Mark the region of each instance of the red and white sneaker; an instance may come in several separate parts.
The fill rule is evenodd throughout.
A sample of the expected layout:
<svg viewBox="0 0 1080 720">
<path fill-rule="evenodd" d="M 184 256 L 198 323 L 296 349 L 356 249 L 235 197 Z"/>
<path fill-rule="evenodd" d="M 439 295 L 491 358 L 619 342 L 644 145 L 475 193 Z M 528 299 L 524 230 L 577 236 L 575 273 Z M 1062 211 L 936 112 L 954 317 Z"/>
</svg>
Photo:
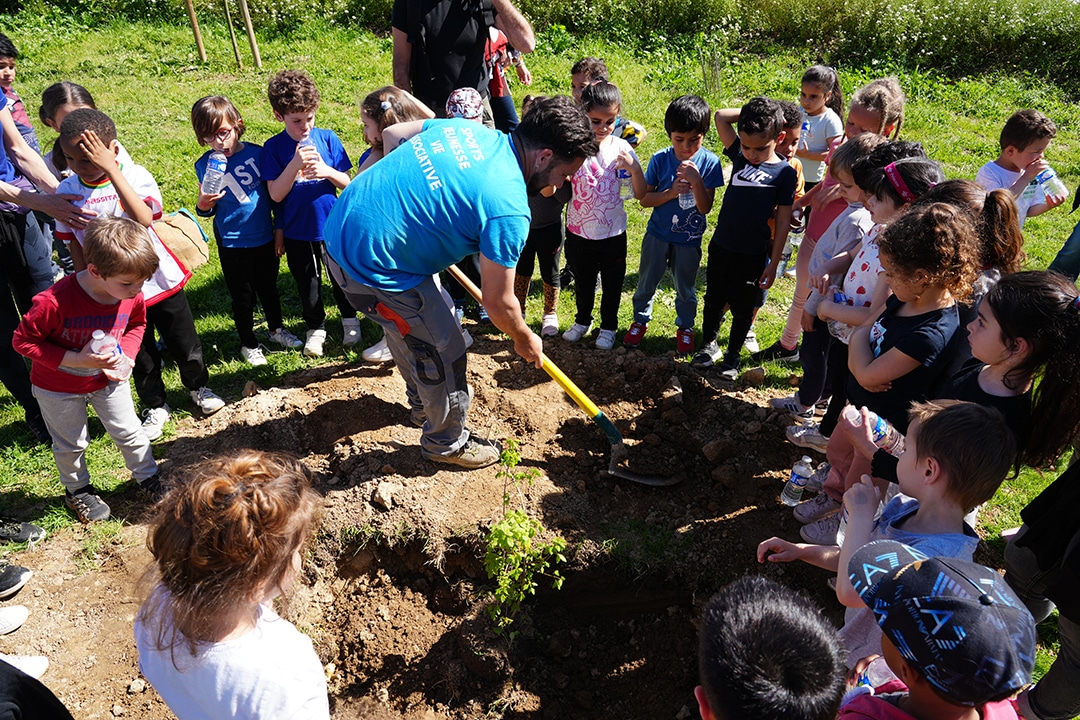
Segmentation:
<svg viewBox="0 0 1080 720">
<path fill-rule="evenodd" d="M 681 328 L 677 331 L 676 338 L 676 350 L 679 355 L 685 355 L 689 354 L 693 351 L 695 344 L 695 331 L 691 328 Z"/>
<path fill-rule="evenodd" d="M 633 322 L 623 339 L 623 345 L 627 347 L 634 348 L 639 346 L 647 331 L 647 323 Z"/>
</svg>

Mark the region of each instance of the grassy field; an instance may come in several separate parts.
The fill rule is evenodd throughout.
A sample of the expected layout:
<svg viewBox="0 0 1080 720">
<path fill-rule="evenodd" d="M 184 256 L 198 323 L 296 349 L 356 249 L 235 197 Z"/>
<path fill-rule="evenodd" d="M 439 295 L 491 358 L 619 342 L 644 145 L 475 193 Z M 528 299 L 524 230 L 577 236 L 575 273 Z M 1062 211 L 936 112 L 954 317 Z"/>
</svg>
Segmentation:
<svg viewBox="0 0 1080 720">
<path fill-rule="evenodd" d="M 297 67 L 311 73 L 323 97 L 316 124 L 336 130 L 354 161 L 365 149 L 357 103 L 367 92 L 390 82 L 390 38 L 310 22 L 290 35 L 260 37 L 263 69 L 254 69 L 245 51 L 243 70 L 235 65 L 226 28 L 209 22 L 203 26 L 210 61 L 199 63 L 189 28 L 128 22 L 91 30 L 56 15 L 24 14 L 8 17 L 4 30 L 21 50 L 17 88 L 34 118 L 42 88 L 65 78 L 89 87 L 99 107 L 115 119 L 121 140 L 137 163 L 147 166 L 160 184 L 167 211 L 194 204 L 197 189 L 192 163 L 200 153 L 187 118 L 192 102 L 205 94 L 228 95 L 243 112 L 249 141 L 261 142 L 279 130 L 264 95 L 268 77 L 281 68 Z M 514 95 L 568 93 L 570 64 L 583 55 L 604 57 L 625 99 L 624 114 L 644 124 L 650 133 L 638 152 L 643 162 L 668 143 L 661 124 L 665 107 L 675 95 L 700 93 L 715 107 L 737 106 L 756 94 L 796 100 L 802 71 L 813 59 L 794 51 L 764 56 L 673 49 L 633 50 L 628 44 L 573 37 L 557 26 L 541 30 L 537 52 L 526 58 L 535 80 L 532 88 L 512 87 Z M 973 177 L 978 167 L 996 156 L 1000 126 L 1014 109 L 1034 106 L 1054 119 L 1060 131 L 1047 156 L 1071 189 L 1080 179 L 1080 106 L 1066 102 L 1064 93 L 1045 81 L 1021 75 L 984 74 L 951 80 L 928 69 L 909 70 L 874 61 L 868 65 L 847 65 L 838 62 L 845 95 L 876 76 L 896 75 L 909 96 L 902 137 L 920 141 L 951 177 Z M 246 379 L 270 387 L 284 374 L 319 362 L 359 361 L 359 353 L 340 348 L 340 327 L 330 302 L 328 358 L 311 361 L 294 352 L 269 352 L 269 366 L 252 369 L 243 365 L 215 255 L 187 286 L 215 390 L 229 401 L 236 400 Z M 62 492 L 48 448 L 32 444 L 16 402 L 0 388 L 0 493 L 4 507 L 53 530 L 73 522 L 59 500 Z M 981 530 L 1000 550 L 999 530 L 1019 524 L 1018 511 L 1056 475 L 1028 471 L 1007 484 L 981 516 Z M 1067 206 L 1030 221 L 1025 228 L 1029 268 L 1045 268 L 1076 222 Z M 88 461 L 96 485 L 107 493 L 128 481 L 120 456 L 96 421 Z M 656 315 L 643 349 L 659 353 L 673 348 L 674 292 L 665 285 L 657 296 Z M 763 347 L 778 337 L 793 287 L 791 279 L 778 283 L 755 327 Z M 637 252 L 648 215 L 635 202 L 630 209 L 630 257 L 620 317 L 623 331 L 631 320 L 630 298 L 636 282 Z M 300 335 L 299 304 L 291 278 L 284 268 L 279 280 L 288 325 Z M 173 369 L 165 375 L 175 416 L 182 416 L 192 406 Z M 538 325 L 542 298 L 536 290 L 527 305 L 529 321 Z M 564 292 L 559 308 L 564 327 L 573 314 L 573 294 Z M 770 365 L 770 382 L 785 388 L 790 368 Z M 108 523 L 90 533 L 95 543 L 117 530 Z M 42 145 L 51 147 L 55 134 L 38 125 Z M 377 338 L 374 330 L 365 322 L 365 344 Z M 710 133 L 706 144 L 720 151 L 715 133 Z"/>
</svg>

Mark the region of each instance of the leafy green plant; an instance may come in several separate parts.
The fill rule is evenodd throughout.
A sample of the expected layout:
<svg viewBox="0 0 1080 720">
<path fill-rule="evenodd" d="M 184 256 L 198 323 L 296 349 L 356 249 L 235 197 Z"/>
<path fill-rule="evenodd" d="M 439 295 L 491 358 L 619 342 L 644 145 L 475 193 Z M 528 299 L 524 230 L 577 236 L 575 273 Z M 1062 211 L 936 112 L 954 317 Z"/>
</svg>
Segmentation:
<svg viewBox="0 0 1080 720">
<path fill-rule="evenodd" d="M 547 576 L 556 590 L 562 587 L 563 577 L 553 565 L 564 562 L 565 540 L 557 536 L 546 542 L 538 540 L 546 528 L 540 521 L 529 516 L 523 507 L 512 508 L 512 489 L 520 496 L 523 486 L 530 486 L 540 473 L 534 468 L 516 471 L 521 459 L 518 441 L 509 439 L 500 455 L 501 468 L 496 476 L 503 478 L 503 517 L 489 528 L 485 544 L 484 566 L 489 578 L 495 582 L 495 587 L 488 592 L 492 602 L 485 611 L 495 624 L 495 632 L 500 635 L 509 627 L 527 596 L 535 594 L 538 574 Z"/>
</svg>

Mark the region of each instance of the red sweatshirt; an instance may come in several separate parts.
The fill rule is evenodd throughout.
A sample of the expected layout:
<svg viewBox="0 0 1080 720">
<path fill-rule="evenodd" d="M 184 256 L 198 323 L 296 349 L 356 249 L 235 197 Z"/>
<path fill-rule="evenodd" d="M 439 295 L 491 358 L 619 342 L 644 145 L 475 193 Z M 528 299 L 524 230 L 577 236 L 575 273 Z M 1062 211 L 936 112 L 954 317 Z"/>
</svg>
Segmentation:
<svg viewBox="0 0 1080 720">
<path fill-rule="evenodd" d="M 72 274 L 34 297 L 32 306 L 15 332 L 12 343 L 15 350 L 32 361 L 31 382 L 44 390 L 76 394 L 92 392 L 106 386 L 108 380 L 100 370 L 87 368 L 60 368 L 66 351 L 80 352 L 90 341 L 93 331 L 99 329 L 117 338 L 125 355 L 134 360 L 139 350 L 146 326 L 146 313 L 142 292 L 132 299 L 119 301 L 109 305 L 101 304 L 88 295 L 78 283 L 77 274 Z"/>
</svg>

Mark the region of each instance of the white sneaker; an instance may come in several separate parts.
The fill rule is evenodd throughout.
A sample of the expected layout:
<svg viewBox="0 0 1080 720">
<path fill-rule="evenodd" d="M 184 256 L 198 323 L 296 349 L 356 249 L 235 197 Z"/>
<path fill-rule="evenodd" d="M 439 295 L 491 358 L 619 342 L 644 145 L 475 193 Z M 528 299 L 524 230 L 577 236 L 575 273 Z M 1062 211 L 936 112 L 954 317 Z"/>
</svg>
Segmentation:
<svg viewBox="0 0 1080 720">
<path fill-rule="evenodd" d="M 0 608 L 0 635 L 7 634 L 13 632 L 23 625 L 29 615 L 29 611 L 24 605 L 14 605 Z"/>
<path fill-rule="evenodd" d="M 316 357 L 322 357 L 324 354 L 324 344 L 326 337 L 326 331 L 322 329 L 308 330 L 306 334 L 306 341 L 303 348 L 303 354 L 307 356 Z"/>
<path fill-rule="evenodd" d="M 366 362 L 379 363 L 391 362 L 393 358 L 386 341 L 385 337 L 362 352 L 362 357 Z"/>
<path fill-rule="evenodd" d="M 794 508 L 793 515 L 798 521 L 804 524 L 809 524 L 838 513 L 842 507 L 840 502 L 834 500 L 823 492 L 810 500 L 802 502 Z"/>
<path fill-rule="evenodd" d="M 750 353 L 756 353 L 760 351 L 760 346 L 752 327 L 747 334 L 744 343 L 744 348 Z"/>
<path fill-rule="evenodd" d="M 142 415 L 144 419 L 142 425 L 143 432 L 150 441 L 156 440 L 162 436 L 165 423 L 169 421 L 170 417 L 170 407 L 166 404 L 157 408 L 148 408 L 143 411 Z"/>
<path fill-rule="evenodd" d="M 541 332 L 541 337 L 552 337 L 559 334 L 559 321 L 556 312 L 542 315 Z"/>
<path fill-rule="evenodd" d="M 572 342 L 577 342 L 590 332 L 592 328 L 591 324 L 587 326 L 582 324 L 574 323 L 562 336 L 565 341 Z"/>
<path fill-rule="evenodd" d="M 209 415 L 214 413 L 221 409 L 225 405 L 225 401 L 218 396 L 206 386 L 190 392 L 192 400 L 204 415 Z"/>
<path fill-rule="evenodd" d="M 243 359 L 252 366 L 266 366 L 268 363 L 262 351 L 259 347 L 249 348 L 242 346 L 240 351 Z"/>
<path fill-rule="evenodd" d="M 342 318 L 343 332 L 343 346 L 354 346 L 360 341 L 361 337 L 359 318 Z"/>
<path fill-rule="evenodd" d="M 33 678 L 38 679 L 45 673 L 49 666 L 49 662 L 47 658 L 43 656 L 33 656 L 11 655 L 0 653 L 0 659 Z"/>
<path fill-rule="evenodd" d="M 303 342 L 285 328 L 281 327 L 274 330 L 269 334 L 269 339 L 273 342 L 278 344 L 286 348 L 294 349 L 302 346 Z"/>
<path fill-rule="evenodd" d="M 601 329 L 595 342 L 595 348 L 603 350 L 609 350 L 613 348 L 615 341 L 615 331 Z"/>
</svg>

